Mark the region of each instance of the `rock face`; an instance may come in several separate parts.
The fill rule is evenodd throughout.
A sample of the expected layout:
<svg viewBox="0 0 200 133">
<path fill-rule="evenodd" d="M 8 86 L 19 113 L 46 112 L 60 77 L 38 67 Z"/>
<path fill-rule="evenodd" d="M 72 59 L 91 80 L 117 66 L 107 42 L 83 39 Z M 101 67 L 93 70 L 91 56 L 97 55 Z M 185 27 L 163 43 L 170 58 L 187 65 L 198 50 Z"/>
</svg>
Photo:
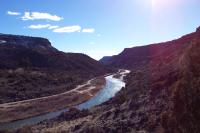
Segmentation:
<svg viewBox="0 0 200 133">
<path fill-rule="evenodd" d="M 4 44 L 16 46 L 23 46 L 27 48 L 36 49 L 40 50 L 41 49 L 46 50 L 44 49 L 49 50 L 56 50 L 56 49 L 52 47 L 50 42 L 46 39 L 45 38 L 33 37 L 22 36 L 16 35 L 12 35 L 0 34 L 0 44 Z"/>
<path fill-rule="evenodd" d="M 199 26 L 196 30 L 196 32 L 200 32 L 200 28 Z"/>
<path fill-rule="evenodd" d="M 199 28 L 197 31 L 193 33 L 184 36 L 179 39 L 167 42 L 139 47 L 125 49 L 121 54 L 111 57 L 106 64 L 112 66 L 119 68 L 126 68 L 131 70 L 131 72 L 126 78 L 126 87 L 121 90 L 116 96 L 105 103 L 99 106 L 90 109 L 90 115 L 92 118 L 87 121 L 78 124 L 78 121 L 85 120 L 82 118 L 77 119 L 77 123 L 70 127 L 66 127 L 63 131 L 70 132 L 83 132 L 120 133 L 124 132 L 137 133 L 198 133 L 200 130 L 200 105 L 199 107 L 200 99 L 200 41 Z M 78 129 L 74 127 L 79 127 Z"/>
<path fill-rule="evenodd" d="M 47 39 L 41 38 L 30 37 L 11 35 L 7 35 L 1 34 L 0 37 L 0 87 L 0 103 L 15 101 L 44 96 L 50 95 L 63 92 L 72 89 L 77 85 L 93 77 L 102 75 L 110 71 L 109 69 L 95 60 L 86 55 L 82 54 L 70 53 L 66 53 L 59 51 L 52 47 L 50 43 Z"/>
</svg>

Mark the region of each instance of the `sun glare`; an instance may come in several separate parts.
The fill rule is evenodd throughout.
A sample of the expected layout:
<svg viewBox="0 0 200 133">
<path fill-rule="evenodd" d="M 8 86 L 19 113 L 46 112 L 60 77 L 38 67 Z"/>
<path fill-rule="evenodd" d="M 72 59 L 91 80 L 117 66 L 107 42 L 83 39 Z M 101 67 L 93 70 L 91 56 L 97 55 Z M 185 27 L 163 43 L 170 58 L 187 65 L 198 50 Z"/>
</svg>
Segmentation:
<svg viewBox="0 0 200 133">
<path fill-rule="evenodd" d="M 156 8 L 160 8 L 161 7 L 162 8 L 167 6 L 172 3 L 170 1 L 172 0 L 151 0 L 152 7 Z"/>
<path fill-rule="evenodd" d="M 151 4 L 153 8 L 154 7 L 156 3 L 157 0 L 151 0 Z"/>
<path fill-rule="evenodd" d="M 184 1 L 178 0 L 151 0 L 151 4 L 152 8 L 157 9 L 174 8 L 184 3 Z"/>
</svg>

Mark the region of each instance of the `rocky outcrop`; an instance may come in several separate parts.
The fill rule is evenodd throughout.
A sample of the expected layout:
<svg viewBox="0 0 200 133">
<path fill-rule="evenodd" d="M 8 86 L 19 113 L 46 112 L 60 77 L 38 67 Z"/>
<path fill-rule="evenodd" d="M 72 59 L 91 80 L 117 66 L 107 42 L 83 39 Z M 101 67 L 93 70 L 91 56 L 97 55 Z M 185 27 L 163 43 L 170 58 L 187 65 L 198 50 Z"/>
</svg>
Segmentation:
<svg viewBox="0 0 200 133">
<path fill-rule="evenodd" d="M 0 34 L 0 44 L 16 46 L 21 46 L 32 49 L 43 50 L 56 50 L 55 48 L 51 46 L 51 44 L 48 39 L 36 37 L 32 37 L 24 36 L 14 35 Z"/>
<path fill-rule="evenodd" d="M 196 30 L 196 32 L 198 32 L 199 34 L 200 30 L 200 28 L 199 26 Z"/>
</svg>

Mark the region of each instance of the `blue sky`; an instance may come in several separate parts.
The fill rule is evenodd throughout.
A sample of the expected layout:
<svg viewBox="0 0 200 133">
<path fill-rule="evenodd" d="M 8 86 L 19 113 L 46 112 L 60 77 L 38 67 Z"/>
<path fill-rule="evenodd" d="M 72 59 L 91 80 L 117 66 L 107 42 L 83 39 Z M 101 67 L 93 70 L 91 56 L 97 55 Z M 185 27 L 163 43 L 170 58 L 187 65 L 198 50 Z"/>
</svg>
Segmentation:
<svg viewBox="0 0 200 133">
<path fill-rule="evenodd" d="M 26 35 L 43 37 L 47 38 L 51 41 L 53 46 L 62 51 L 67 52 L 75 52 L 84 53 L 96 59 L 100 59 L 102 56 L 117 54 L 127 47 L 131 47 L 170 40 L 177 38 L 183 35 L 194 31 L 200 24 L 200 0 L 1 0 L 0 11 L 1 24 L 0 25 L 0 32 L 4 33 Z"/>
</svg>

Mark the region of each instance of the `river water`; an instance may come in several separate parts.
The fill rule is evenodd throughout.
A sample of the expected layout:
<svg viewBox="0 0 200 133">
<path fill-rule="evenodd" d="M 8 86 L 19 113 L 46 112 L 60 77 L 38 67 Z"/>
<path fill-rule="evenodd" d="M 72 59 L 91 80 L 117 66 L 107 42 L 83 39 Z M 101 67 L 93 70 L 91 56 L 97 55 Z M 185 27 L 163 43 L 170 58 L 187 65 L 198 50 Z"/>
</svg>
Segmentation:
<svg viewBox="0 0 200 133">
<path fill-rule="evenodd" d="M 115 94 L 125 86 L 125 82 L 123 82 L 123 78 L 129 71 L 127 70 L 125 71 L 120 73 L 122 74 L 121 78 L 117 79 L 112 76 L 114 75 L 112 75 L 105 77 L 106 79 L 106 83 L 105 87 L 94 96 L 94 97 L 87 101 L 77 106 L 78 109 L 87 109 L 100 104 L 107 101 L 111 98 L 115 96 Z M 21 120 L 19 120 L 7 123 L 0 124 L 0 130 L 16 129 L 21 127 L 30 125 L 34 125 L 45 120 L 54 118 L 58 116 L 62 113 L 68 111 L 68 109 L 64 109 L 54 112 L 52 112 L 45 114 L 40 115 L 25 119 Z"/>
</svg>

